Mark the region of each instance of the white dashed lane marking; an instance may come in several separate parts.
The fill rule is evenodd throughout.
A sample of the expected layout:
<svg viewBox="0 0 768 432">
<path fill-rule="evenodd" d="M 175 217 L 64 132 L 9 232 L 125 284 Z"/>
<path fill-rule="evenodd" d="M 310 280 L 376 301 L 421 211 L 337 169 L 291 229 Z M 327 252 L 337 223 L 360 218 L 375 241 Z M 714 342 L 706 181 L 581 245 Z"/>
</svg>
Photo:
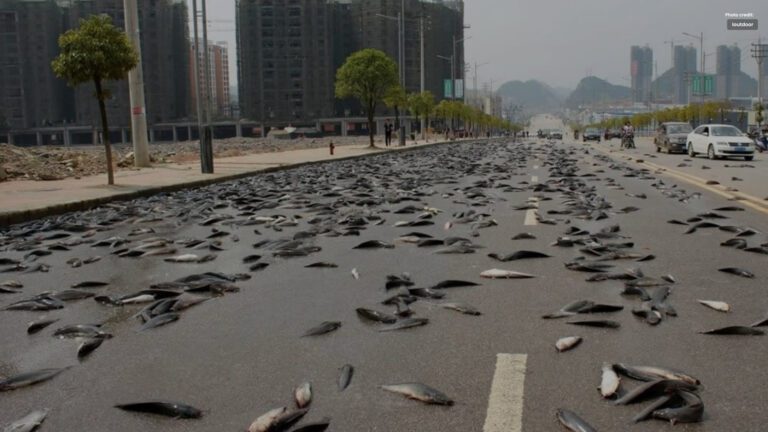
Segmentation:
<svg viewBox="0 0 768 432">
<path fill-rule="evenodd" d="M 497 357 L 495 372 L 491 388 L 487 413 L 483 432 L 522 432 L 522 422 L 524 391 L 524 386 L 527 358 L 527 354 L 507 354 L 499 353 Z"/>
</svg>

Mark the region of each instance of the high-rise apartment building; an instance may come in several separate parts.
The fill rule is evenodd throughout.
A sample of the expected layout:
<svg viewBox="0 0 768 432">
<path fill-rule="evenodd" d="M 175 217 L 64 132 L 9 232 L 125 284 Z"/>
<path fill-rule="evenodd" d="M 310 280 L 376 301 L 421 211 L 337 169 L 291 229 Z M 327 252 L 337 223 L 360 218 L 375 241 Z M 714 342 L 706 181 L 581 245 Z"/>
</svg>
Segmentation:
<svg viewBox="0 0 768 432">
<path fill-rule="evenodd" d="M 188 117 L 189 109 L 189 85 L 188 80 L 189 60 L 188 49 L 189 43 L 186 4 L 180 0 L 138 0 L 144 85 L 147 119 L 149 125 Z M 114 25 L 120 28 L 124 28 L 123 0 L 71 0 L 67 6 L 70 27 L 75 27 L 80 20 L 94 14 L 107 14 L 111 16 Z M 107 102 L 107 109 L 110 120 L 115 126 L 130 126 L 130 102 L 128 94 L 128 79 L 118 82 L 111 82 L 106 84 L 114 96 Z M 93 102 L 93 90 L 86 85 L 81 85 L 75 91 L 75 107 L 77 124 L 99 124 L 98 106 Z"/>
<path fill-rule="evenodd" d="M 674 71 L 674 102 L 678 104 L 687 104 L 690 100 L 690 80 L 693 74 L 697 73 L 697 51 L 694 47 L 678 45 L 674 47 L 673 63 Z"/>
<path fill-rule="evenodd" d="M 0 0 L 0 123 L 12 128 L 27 128 L 44 126 L 72 119 L 71 113 L 67 113 L 67 108 L 72 102 L 71 93 L 67 88 L 65 82 L 55 77 L 51 69 L 51 61 L 58 53 L 58 37 L 65 29 L 64 13 L 53 0 L 22 1 L 16 0 Z"/>
<path fill-rule="evenodd" d="M 239 103 L 244 117 L 270 124 L 309 123 L 318 118 L 361 114 L 359 106 L 353 101 L 339 101 L 334 98 L 334 84 L 336 71 L 351 53 L 364 48 L 376 48 L 388 54 L 395 62 L 398 58 L 398 24 L 396 18 L 404 4 L 399 0 L 237 0 L 237 20 Z M 444 81 L 451 77 L 450 63 L 440 59 L 436 55 L 453 56 L 454 42 L 463 39 L 463 1 L 405 0 L 404 50 L 404 79 L 406 92 L 418 92 L 421 87 L 421 41 L 423 28 L 425 71 L 425 90 L 429 90 L 440 100 L 444 94 Z M 455 77 L 463 78 L 464 50 L 460 41 L 456 46 Z M 418 18 L 423 16 L 423 26 Z"/>
<path fill-rule="evenodd" d="M 632 46 L 630 52 L 630 63 L 631 83 L 633 94 L 633 102 L 646 103 L 651 102 L 652 94 L 653 68 L 653 51 L 648 47 Z"/>
<path fill-rule="evenodd" d="M 232 117 L 230 97 L 229 64 L 228 47 L 226 42 L 208 42 L 209 65 L 209 76 L 210 80 L 208 88 L 202 85 L 204 81 L 204 53 L 201 48 L 198 52 L 198 60 L 201 67 L 197 81 L 201 86 L 201 93 L 203 97 L 203 101 L 208 100 L 206 95 L 210 94 L 210 99 L 212 114 L 212 118 L 228 118 Z M 195 68 L 194 59 L 194 42 L 189 47 L 190 59 L 189 67 L 190 85 L 190 113 L 196 113 L 197 93 L 195 89 L 194 72 Z"/>
<path fill-rule="evenodd" d="M 74 123 L 82 125 L 98 125 L 100 121 L 92 84 L 85 83 L 74 89 L 68 87 L 64 81 L 56 77 L 51 68 L 51 62 L 58 54 L 58 36 L 67 30 L 78 26 L 80 20 L 94 14 L 109 14 L 117 27 L 124 28 L 123 0 L 0 0 L 0 120 L 15 129 Z M 187 8 L 182 0 L 139 0 L 139 20 L 141 33 L 147 119 L 150 124 L 188 117 L 189 100 L 188 67 L 189 61 L 188 48 Z M 130 126 L 128 83 L 124 81 L 106 83 L 113 95 L 107 104 L 111 126 Z"/>
<path fill-rule="evenodd" d="M 728 46 L 722 45 L 717 47 L 716 70 L 716 97 L 719 99 L 727 99 L 731 97 L 736 97 L 741 96 L 741 51 L 738 46 Z"/>
</svg>

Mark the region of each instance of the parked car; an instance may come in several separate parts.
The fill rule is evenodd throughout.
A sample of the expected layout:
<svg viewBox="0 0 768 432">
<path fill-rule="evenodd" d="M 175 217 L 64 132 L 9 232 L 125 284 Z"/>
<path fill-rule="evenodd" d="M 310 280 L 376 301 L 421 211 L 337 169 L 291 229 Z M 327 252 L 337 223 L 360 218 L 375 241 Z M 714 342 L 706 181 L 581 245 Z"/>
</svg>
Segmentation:
<svg viewBox="0 0 768 432">
<path fill-rule="evenodd" d="M 583 142 L 590 141 L 595 141 L 600 142 L 601 140 L 601 135 L 598 129 L 596 128 L 586 128 L 583 135 L 582 140 L 583 138 Z"/>
<path fill-rule="evenodd" d="M 687 136 L 687 151 L 690 156 L 694 157 L 698 154 L 707 154 L 709 159 L 717 159 L 721 157 L 744 157 L 745 160 L 749 161 L 753 160 L 755 149 L 754 142 L 737 128 L 731 125 L 715 124 L 705 124 L 698 127 Z"/>
<path fill-rule="evenodd" d="M 693 129 L 689 123 L 681 122 L 665 122 L 658 127 L 654 138 L 654 143 L 658 153 L 665 149 L 667 153 L 678 152 L 685 153 L 687 149 L 687 138 Z"/>
<path fill-rule="evenodd" d="M 563 138 L 563 133 L 560 129 L 556 129 L 554 130 L 550 130 L 548 134 L 547 138 L 551 140 L 562 140 Z"/>
</svg>

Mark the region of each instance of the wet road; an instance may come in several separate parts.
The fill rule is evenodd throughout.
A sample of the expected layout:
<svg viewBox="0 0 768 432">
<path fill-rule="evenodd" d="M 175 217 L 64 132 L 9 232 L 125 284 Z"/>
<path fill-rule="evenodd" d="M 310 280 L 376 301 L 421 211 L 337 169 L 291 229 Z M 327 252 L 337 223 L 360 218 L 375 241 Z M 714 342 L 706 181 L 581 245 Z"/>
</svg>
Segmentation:
<svg viewBox="0 0 768 432">
<path fill-rule="evenodd" d="M 240 288 L 183 311 L 178 322 L 143 332 L 134 316 L 144 305 L 106 306 L 88 298 L 49 312 L 0 311 L 0 374 L 7 376 L 40 368 L 74 366 L 50 381 L 2 394 L 1 426 L 39 408 L 51 409 L 41 430 L 74 431 L 241 431 L 268 409 L 291 405 L 293 388 L 303 381 L 312 382 L 314 397 L 307 420 L 330 416 L 333 431 L 493 431 L 497 416 L 516 418 L 515 394 L 522 396 L 522 429 L 526 431 L 562 430 L 554 418 L 557 408 L 570 408 L 599 430 L 655 431 L 673 428 L 657 419 L 629 426 L 630 419 L 646 405 L 614 406 L 596 391 L 603 362 L 660 366 L 682 370 L 701 380 L 705 414 L 703 423 L 673 427 L 682 431 L 765 430 L 767 337 L 700 335 L 700 331 L 728 325 L 749 325 L 768 312 L 765 284 L 767 256 L 718 245 L 735 234 L 712 228 L 685 235 L 686 226 L 668 224 L 736 203 L 708 193 L 679 201 L 697 189 L 612 160 L 579 144 L 538 142 L 457 144 L 359 160 L 309 166 L 222 185 L 129 203 L 57 220 L 103 228 L 85 239 L 96 241 L 119 235 L 131 242 L 115 248 L 80 244 L 26 264 L 49 263 L 49 273 L 0 273 L 0 282 L 14 278 L 25 285 L 21 293 L 1 295 L 3 306 L 86 280 L 104 280 L 108 287 L 84 289 L 113 298 L 204 271 L 251 274 L 251 279 L 232 282 Z M 586 282 L 592 274 L 569 270 L 563 265 L 583 255 L 581 245 L 560 248 L 551 244 L 574 226 L 592 233 L 619 224 L 621 236 L 601 242 L 634 242 L 631 253 L 656 255 L 652 261 L 613 260 L 611 273 L 639 267 L 648 277 L 675 276 L 668 300 L 679 316 L 665 317 L 658 326 L 649 326 L 630 312 L 641 300 L 621 295 L 625 281 Z M 419 288 L 452 278 L 476 282 L 480 286 L 445 289 L 445 299 L 422 299 L 410 305 L 415 317 L 430 319 L 427 325 L 402 331 L 378 332 L 383 325 L 364 322 L 354 312 L 359 306 L 394 313 L 395 308 L 380 303 L 400 290 L 385 291 L 386 276 L 405 272 Z M 158 399 L 184 402 L 205 410 L 201 420 L 175 420 L 122 412 L 112 405 Z M 196 264 L 163 262 L 169 256 L 117 257 L 114 249 L 135 247 L 152 236 L 166 239 L 179 253 L 216 254 L 214 261 Z M 77 341 L 52 337 L 57 327 L 81 323 L 99 323 L 114 336 L 83 361 L 76 360 Z M 52 223 L 47 231 L 6 232 L 1 257 L 23 260 L 28 251 L 79 238 L 83 233 L 15 248 L 38 236 L 67 231 Z M 420 381 L 440 390 L 456 401 L 451 407 L 425 405 L 382 390 L 378 385 Z M 438 247 L 420 247 L 401 238 L 415 231 L 440 239 L 458 235 L 482 247 L 469 254 L 435 254 Z M 543 321 L 540 317 L 580 298 L 625 307 L 619 312 Z M 747 239 L 751 246 L 767 243 L 768 221 L 760 212 L 718 212 L 729 218 L 714 223 L 752 228 L 761 232 Z M 490 396 L 494 381 L 510 377 L 496 370 L 498 354 L 522 354 L 515 366 L 525 378 L 509 380 L 511 398 Z M 274 258 L 275 246 L 257 245 L 259 241 L 297 238 L 322 249 L 302 257 Z M 610 205 L 601 221 L 566 204 L 601 197 Z M 544 252 L 552 257 L 499 263 L 486 256 L 492 252 L 504 254 L 523 249 Z M 532 279 L 489 280 L 479 274 L 492 267 L 534 274 Z M 203 239 L 221 229 L 220 250 L 184 248 L 183 239 Z M 620 322 L 620 329 L 577 327 L 565 323 L 577 319 L 606 319 Z M 465 302 L 483 312 L 480 316 L 465 315 L 436 306 L 440 301 Z M 304 332 L 324 321 L 341 321 L 341 329 L 318 337 L 301 337 Z M 558 354 L 553 345 L 558 338 L 580 335 L 585 341 L 572 351 Z M 61 319 L 36 335 L 26 335 L 27 323 L 43 316 Z M 344 363 L 356 367 L 350 386 L 341 393 L 335 384 Z M 733 307 L 728 314 L 705 308 L 696 299 L 723 300 Z M 242 258 L 255 253 L 270 266 L 251 273 Z M 722 267 L 742 267 L 757 274 L 753 280 L 716 271 Z M 364 250 L 352 248 L 368 239 L 392 243 L 394 248 Z M 101 255 L 101 261 L 71 269 L 66 260 Z M 538 215 L 554 224 L 537 223 L 534 210 L 515 210 L 538 197 Z M 395 227 L 397 221 L 431 220 L 430 226 Z M 304 268 L 320 260 L 338 264 L 337 268 Z M 206 226 L 200 223 L 216 214 L 232 217 Z M 534 234 L 536 239 L 510 240 L 521 231 Z M 408 205 L 420 209 L 412 213 L 394 213 Z M 569 176 L 559 169 L 569 166 L 579 169 Z M 155 232 L 129 236 L 142 227 Z M 631 379 L 622 380 L 627 389 L 638 385 Z M 626 213 L 617 211 L 630 205 L 640 209 Z M 465 218 L 470 210 L 488 216 Z M 256 219 L 278 215 L 286 219 Z"/>
</svg>

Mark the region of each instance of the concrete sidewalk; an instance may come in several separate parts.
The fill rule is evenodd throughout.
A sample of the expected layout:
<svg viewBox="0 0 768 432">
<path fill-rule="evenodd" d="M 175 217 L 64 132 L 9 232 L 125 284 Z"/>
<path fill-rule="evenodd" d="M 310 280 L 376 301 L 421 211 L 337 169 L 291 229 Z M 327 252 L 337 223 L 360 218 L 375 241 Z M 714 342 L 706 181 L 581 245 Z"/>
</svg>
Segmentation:
<svg viewBox="0 0 768 432">
<path fill-rule="evenodd" d="M 199 163 L 164 165 L 137 170 L 115 171 L 115 186 L 106 186 L 107 176 L 103 174 L 76 179 L 71 178 L 54 181 L 13 181 L 0 183 L 0 227 L 56 214 L 87 209 L 115 200 L 125 200 L 165 192 L 200 186 L 244 177 L 258 173 L 298 166 L 304 164 L 361 157 L 383 152 L 406 151 L 422 147 L 460 141 L 445 141 L 440 137 L 428 143 L 423 141 L 410 141 L 406 147 L 393 146 L 387 147 L 377 141 L 377 149 L 371 149 L 364 145 L 337 146 L 332 157 L 328 148 L 305 149 L 281 152 L 263 153 L 215 159 L 215 174 L 201 174 Z"/>
</svg>

